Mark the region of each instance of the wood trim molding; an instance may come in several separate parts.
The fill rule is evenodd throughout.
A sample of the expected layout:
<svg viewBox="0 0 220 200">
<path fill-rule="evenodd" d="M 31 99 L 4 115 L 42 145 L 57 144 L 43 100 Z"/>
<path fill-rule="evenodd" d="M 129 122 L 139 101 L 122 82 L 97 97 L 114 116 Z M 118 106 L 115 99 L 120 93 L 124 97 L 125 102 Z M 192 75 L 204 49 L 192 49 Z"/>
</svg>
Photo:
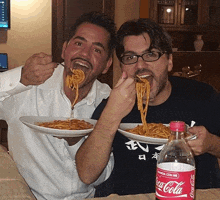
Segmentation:
<svg viewBox="0 0 220 200">
<path fill-rule="evenodd" d="M 52 0 L 52 49 L 53 61 L 57 62 L 61 62 L 61 53 L 62 47 L 64 40 L 64 26 L 65 20 L 64 22 L 65 16 L 65 11 L 64 13 L 65 5 L 65 1 L 61 0 Z"/>
</svg>

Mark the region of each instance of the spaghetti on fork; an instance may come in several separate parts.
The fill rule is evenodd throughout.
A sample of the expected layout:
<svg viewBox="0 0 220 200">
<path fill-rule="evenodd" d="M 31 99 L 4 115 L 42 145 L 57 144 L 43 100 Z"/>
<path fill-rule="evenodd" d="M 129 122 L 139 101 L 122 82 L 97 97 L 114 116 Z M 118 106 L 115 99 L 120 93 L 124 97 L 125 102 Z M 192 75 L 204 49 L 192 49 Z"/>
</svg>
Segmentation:
<svg viewBox="0 0 220 200">
<path fill-rule="evenodd" d="M 67 75 L 65 82 L 66 85 L 74 91 L 75 89 L 76 96 L 75 94 L 75 98 L 71 106 L 73 107 L 71 108 L 73 108 L 77 101 L 79 96 L 79 84 L 85 79 L 85 75 L 83 71 L 80 69 L 70 69 L 72 73 L 72 75 Z"/>
<path fill-rule="evenodd" d="M 168 138 L 170 134 L 170 129 L 161 123 L 147 123 L 146 119 L 149 102 L 150 94 L 150 84 L 148 80 L 147 81 L 147 76 L 137 76 L 136 86 L 137 96 L 137 101 L 138 109 L 140 112 L 141 117 L 142 125 L 139 125 L 136 127 L 135 128 L 126 130 L 126 131 L 140 135 L 151 137 L 160 138 Z M 146 102 L 144 107 L 143 99 L 145 95 L 146 97 Z"/>
</svg>

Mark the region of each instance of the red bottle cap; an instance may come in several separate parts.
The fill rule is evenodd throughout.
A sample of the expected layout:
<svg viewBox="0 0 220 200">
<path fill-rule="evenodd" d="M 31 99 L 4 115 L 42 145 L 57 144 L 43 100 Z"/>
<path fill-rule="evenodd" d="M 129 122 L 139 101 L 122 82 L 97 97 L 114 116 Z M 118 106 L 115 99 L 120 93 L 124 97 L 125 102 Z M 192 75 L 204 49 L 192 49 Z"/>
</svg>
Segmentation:
<svg viewBox="0 0 220 200">
<path fill-rule="evenodd" d="M 176 131 L 183 132 L 185 129 L 185 122 L 181 121 L 171 121 L 170 124 L 170 130 L 172 131 Z"/>
</svg>

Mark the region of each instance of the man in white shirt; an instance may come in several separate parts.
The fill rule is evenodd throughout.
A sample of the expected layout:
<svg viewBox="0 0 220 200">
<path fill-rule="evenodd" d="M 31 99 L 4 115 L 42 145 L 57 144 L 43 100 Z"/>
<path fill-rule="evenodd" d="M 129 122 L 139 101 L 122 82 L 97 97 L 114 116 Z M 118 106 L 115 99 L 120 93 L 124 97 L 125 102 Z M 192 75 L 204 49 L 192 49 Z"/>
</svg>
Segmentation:
<svg viewBox="0 0 220 200">
<path fill-rule="evenodd" d="M 52 62 L 52 57 L 43 53 L 36 54 L 29 58 L 23 67 L 19 67 L 0 74 L 0 119 L 4 119 L 8 124 L 8 135 L 9 149 L 10 153 L 17 164 L 18 170 L 25 179 L 34 194 L 38 200 L 84 199 L 89 197 L 93 197 L 95 191 L 94 186 L 102 182 L 108 178 L 112 169 L 113 161 L 111 158 L 108 166 L 103 172 L 99 179 L 95 184 L 89 185 L 84 184 L 79 178 L 75 165 L 75 155 L 78 149 L 85 139 L 85 137 L 75 138 L 70 145 L 65 139 L 54 137 L 50 135 L 40 133 L 22 124 L 18 119 L 22 116 L 44 116 L 61 117 L 90 118 L 95 109 L 103 99 L 108 97 L 110 92 L 110 87 L 106 84 L 101 83 L 97 80 L 97 76 L 107 72 L 112 63 L 112 53 L 116 43 L 114 22 L 102 14 L 94 12 L 83 15 L 78 19 L 73 27 L 69 40 L 63 43 L 62 55 L 65 67 Z M 85 75 L 85 79 L 79 86 L 79 98 L 73 109 L 70 107 L 76 95 L 65 83 L 66 76 L 71 73 L 71 69 L 80 69 L 84 71 Z"/>
</svg>

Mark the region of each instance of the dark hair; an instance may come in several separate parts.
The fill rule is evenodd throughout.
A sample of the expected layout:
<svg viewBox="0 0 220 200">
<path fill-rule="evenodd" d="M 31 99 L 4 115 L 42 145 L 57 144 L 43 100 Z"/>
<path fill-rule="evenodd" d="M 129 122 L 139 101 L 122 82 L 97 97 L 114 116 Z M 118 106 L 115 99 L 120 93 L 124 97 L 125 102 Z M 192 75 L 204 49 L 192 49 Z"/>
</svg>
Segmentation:
<svg viewBox="0 0 220 200">
<path fill-rule="evenodd" d="M 112 54 L 117 42 L 116 35 L 116 26 L 113 20 L 106 15 L 102 13 L 94 11 L 92 12 L 86 13 L 81 15 L 76 21 L 72 27 L 71 27 L 69 36 L 68 41 L 74 36 L 79 26 L 84 23 L 90 23 L 101 27 L 105 29 L 110 35 L 108 44 L 109 52 L 109 56 Z"/>
<path fill-rule="evenodd" d="M 150 19 L 146 18 L 142 18 L 138 19 L 130 20 L 122 24 L 117 33 L 118 43 L 117 47 L 116 48 L 116 54 L 119 60 L 124 52 L 124 48 L 123 43 L 124 37 L 133 35 L 137 36 L 146 33 L 149 35 L 151 42 L 149 49 L 150 50 L 154 48 L 157 49 L 162 52 L 166 52 L 167 55 L 172 54 L 172 42 L 171 38 L 167 32 L 160 26 L 156 23 Z"/>
</svg>

